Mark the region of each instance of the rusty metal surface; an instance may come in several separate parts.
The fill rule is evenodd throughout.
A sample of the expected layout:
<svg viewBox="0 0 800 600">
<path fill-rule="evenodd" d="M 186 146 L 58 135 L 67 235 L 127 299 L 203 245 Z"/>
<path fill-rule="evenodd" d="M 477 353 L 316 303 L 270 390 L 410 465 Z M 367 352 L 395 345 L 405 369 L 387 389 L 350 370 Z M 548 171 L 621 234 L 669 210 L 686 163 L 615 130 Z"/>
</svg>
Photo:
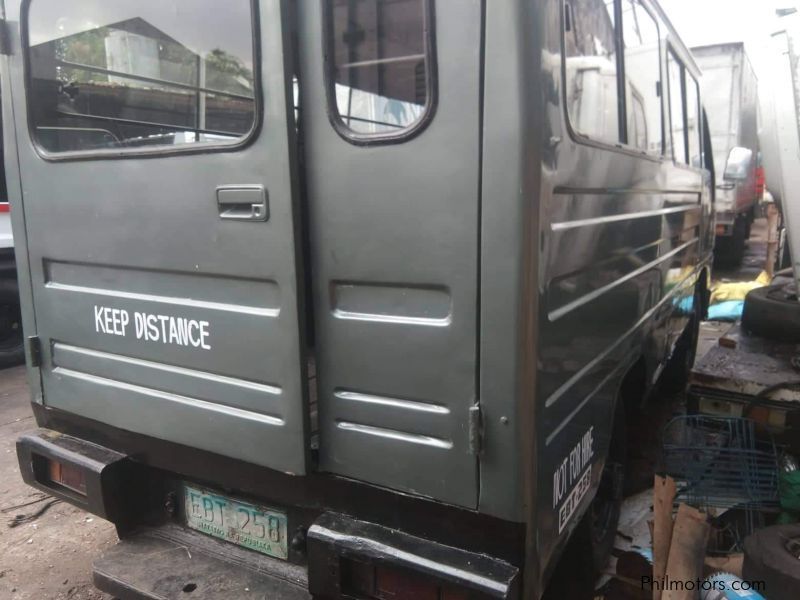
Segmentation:
<svg viewBox="0 0 800 600">
<path fill-rule="evenodd" d="M 691 384 L 713 389 L 747 395 L 756 396 L 767 388 L 789 382 L 800 382 L 800 372 L 792 364 L 792 359 L 800 355 L 800 345 L 775 341 L 751 335 L 741 329 L 740 325 L 736 324 L 720 339 L 726 345 L 718 344 L 713 347 L 696 363 L 691 375 Z M 800 403 L 800 389 L 780 389 L 770 393 L 770 399 Z"/>
</svg>

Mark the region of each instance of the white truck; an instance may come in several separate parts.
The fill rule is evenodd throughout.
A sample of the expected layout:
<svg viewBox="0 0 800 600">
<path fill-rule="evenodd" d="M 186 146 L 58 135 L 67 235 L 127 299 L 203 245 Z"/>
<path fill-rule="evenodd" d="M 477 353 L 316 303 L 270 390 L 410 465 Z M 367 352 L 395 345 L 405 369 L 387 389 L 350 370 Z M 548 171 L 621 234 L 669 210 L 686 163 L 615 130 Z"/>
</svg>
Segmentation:
<svg viewBox="0 0 800 600">
<path fill-rule="evenodd" d="M 692 52 L 703 73 L 701 85 L 710 128 L 717 178 L 717 187 L 715 203 L 716 221 L 716 242 L 715 255 L 719 261 L 736 264 L 740 263 L 760 198 L 757 174 L 759 155 L 758 120 L 758 81 L 742 42 L 733 42 L 692 48 Z"/>
</svg>

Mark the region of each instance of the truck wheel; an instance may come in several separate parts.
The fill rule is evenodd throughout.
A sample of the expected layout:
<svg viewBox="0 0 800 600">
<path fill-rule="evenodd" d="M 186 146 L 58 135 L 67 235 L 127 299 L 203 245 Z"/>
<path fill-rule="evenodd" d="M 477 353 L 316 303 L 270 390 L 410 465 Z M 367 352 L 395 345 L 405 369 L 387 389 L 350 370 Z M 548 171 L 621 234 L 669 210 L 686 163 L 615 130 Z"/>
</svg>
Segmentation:
<svg viewBox="0 0 800 600">
<path fill-rule="evenodd" d="M 752 226 L 755 219 L 755 209 L 751 209 L 747 214 L 745 218 L 745 232 L 744 239 L 749 240 L 751 236 Z"/>
<path fill-rule="evenodd" d="M 24 351 L 24 345 L 19 294 L 17 281 L 13 279 L 1 279 L 0 284 L 0 369 L 24 363 L 25 358 Z"/>
<path fill-rule="evenodd" d="M 588 513 L 578 525 L 570 538 L 564 551 L 554 569 L 541 600 L 592 600 L 594 596 L 594 583 L 596 579 L 596 573 L 593 567 L 591 552 L 591 526 Z"/>
<path fill-rule="evenodd" d="M 593 600 L 594 584 L 599 573 L 605 569 L 611 554 L 617 531 L 623 496 L 623 480 L 626 457 L 626 435 L 624 406 L 619 398 L 609 452 L 603 472 L 599 489 L 590 507 L 577 526 L 555 568 L 541 600 Z"/>
<path fill-rule="evenodd" d="M 686 328 L 676 344 L 674 351 L 661 376 L 661 386 L 667 393 L 678 393 L 685 390 L 695 361 L 700 328 L 701 315 L 703 314 L 703 295 L 700 288 L 696 288 L 694 294 L 692 314 Z"/>
<path fill-rule="evenodd" d="M 730 267 L 734 267 L 740 265 L 743 259 L 746 245 L 746 218 L 738 218 L 735 223 L 731 237 L 716 238 L 714 254 L 716 263 L 721 266 Z"/>
<path fill-rule="evenodd" d="M 793 600 L 797 598 L 800 585 L 800 523 L 789 525 L 779 525 L 757 530 L 745 540 L 744 549 L 743 578 L 749 581 L 764 581 L 763 591 L 772 600 Z"/>
<path fill-rule="evenodd" d="M 746 245 L 748 225 L 747 217 L 743 218 L 739 218 L 736 222 L 731 240 L 730 254 L 729 255 L 730 264 L 737 266 L 741 264 L 744 256 Z"/>
<path fill-rule="evenodd" d="M 742 317 L 742 326 L 747 330 L 757 335 L 770 339 L 791 342 L 800 341 L 800 302 L 798 302 L 797 292 L 793 283 L 786 283 L 757 288 L 748 293 L 745 299 Z"/>
</svg>

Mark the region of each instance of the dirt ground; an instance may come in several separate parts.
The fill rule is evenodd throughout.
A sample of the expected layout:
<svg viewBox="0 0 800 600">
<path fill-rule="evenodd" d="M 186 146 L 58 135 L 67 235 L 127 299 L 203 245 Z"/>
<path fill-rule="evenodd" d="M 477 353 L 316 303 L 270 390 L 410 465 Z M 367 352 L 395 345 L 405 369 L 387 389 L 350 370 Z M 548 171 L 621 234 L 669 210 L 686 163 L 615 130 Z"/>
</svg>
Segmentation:
<svg viewBox="0 0 800 600">
<path fill-rule="evenodd" d="M 18 435 L 35 427 L 29 405 L 29 398 L 24 366 L 0 371 L 0 598 L 8 600 L 107 600 L 111 597 L 94 590 L 91 581 L 91 563 L 95 555 L 116 542 L 116 534 L 112 525 L 61 502 L 54 504 L 37 518 L 36 513 L 48 506 L 50 499 L 43 494 L 25 485 L 20 477 L 15 450 L 15 441 Z"/>
</svg>

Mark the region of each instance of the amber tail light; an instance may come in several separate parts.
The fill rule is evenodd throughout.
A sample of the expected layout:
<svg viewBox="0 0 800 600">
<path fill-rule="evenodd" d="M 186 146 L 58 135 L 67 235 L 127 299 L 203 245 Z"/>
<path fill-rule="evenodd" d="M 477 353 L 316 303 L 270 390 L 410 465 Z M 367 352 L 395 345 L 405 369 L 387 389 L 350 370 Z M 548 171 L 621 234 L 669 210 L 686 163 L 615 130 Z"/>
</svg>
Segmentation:
<svg viewBox="0 0 800 600">
<path fill-rule="evenodd" d="M 48 468 L 47 471 L 50 481 L 79 494 L 85 496 L 87 491 L 85 471 L 69 464 L 64 464 L 51 459 L 47 459 Z"/>
</svg>

